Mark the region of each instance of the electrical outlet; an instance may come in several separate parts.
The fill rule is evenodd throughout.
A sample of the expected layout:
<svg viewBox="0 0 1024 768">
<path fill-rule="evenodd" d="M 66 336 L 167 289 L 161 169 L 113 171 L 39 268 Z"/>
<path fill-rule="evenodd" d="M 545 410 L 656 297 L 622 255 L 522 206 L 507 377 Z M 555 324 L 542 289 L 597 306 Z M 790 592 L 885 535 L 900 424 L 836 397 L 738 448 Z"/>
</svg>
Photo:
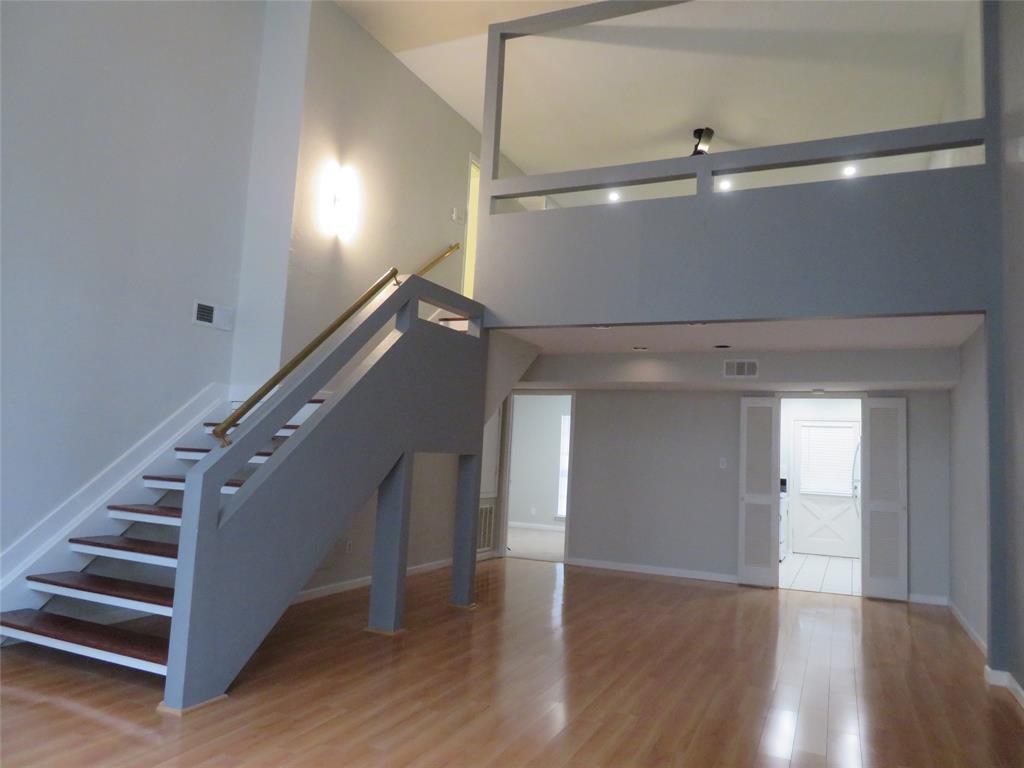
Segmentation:
<svg viewBox="0 0 1024 768">
<path fill-rule="evenodd" d="M 351 538 L 346 538 L 345 545 L 345 552 L 350 554 L 353 550 L 353 547 Z"/>
<path fill-rule="evenodd" d="M 725 457 L 721 457 L 723 458 L 720 458 L 719 467 L 721 470 L 725 470 L 727 467 L 727 460 Z"/>
</svg>

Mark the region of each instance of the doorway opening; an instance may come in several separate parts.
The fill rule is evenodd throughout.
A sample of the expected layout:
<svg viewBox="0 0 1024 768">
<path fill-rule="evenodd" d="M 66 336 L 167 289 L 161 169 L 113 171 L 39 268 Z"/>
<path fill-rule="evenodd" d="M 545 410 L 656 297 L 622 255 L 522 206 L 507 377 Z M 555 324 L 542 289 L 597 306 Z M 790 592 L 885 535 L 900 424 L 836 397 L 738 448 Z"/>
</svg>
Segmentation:
<svg viewBox="0 0 1024 768">
<path fill-rule="evenodd" d="M 860 399 L 820 398 L 782 398 L 780 413 L 779 588 L 852 595 L 861 595 L 862 540 L 861 471 L 862 403 Z"/>
<path fill-rule="evenodd" d="M 569 511 L 569 481 L 572 423 L 572 394 L 554 394 L 516 393 L 512 395 L 511 401 L 507 504 L 506 556 L 529 559 L 562 562 L 565 556 L 566 528 Z"/>
</svg>

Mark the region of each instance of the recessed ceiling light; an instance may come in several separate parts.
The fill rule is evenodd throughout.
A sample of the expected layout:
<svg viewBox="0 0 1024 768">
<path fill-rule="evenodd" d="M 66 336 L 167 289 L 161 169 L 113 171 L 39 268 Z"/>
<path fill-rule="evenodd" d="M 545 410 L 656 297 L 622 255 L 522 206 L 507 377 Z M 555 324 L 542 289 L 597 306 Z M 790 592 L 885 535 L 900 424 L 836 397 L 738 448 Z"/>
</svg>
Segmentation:
<svg viewBox="0 0 1024 768">
<path fill-rule="evenodd" d="M 597 329 L 602 330 L 610 329 L 611 326 L 607 325 L 598 325 L 594 327 Z"/>
<path fill-rule="evenodd" d="M 843 168 L 842 172 L 844 176 L 849 177 L 856 175 L 857 171 L 857 167 L 854 165 L 848 165 Z"/>
<path fill-rule="evenodd" d="M 645 346 L 641 346 L 637 345 L 639 346 L 633 346 L 631 350 L 639 352 L 642 351 L 647 351 L 649 347 Z"/>
<path fill-rule="evenodd" d="M 620 199 L 620 193 L 617 191 L 611 191 L 608 195 L 608 200 L 611 202 L 618 202 Z"/>
<path fill-rule="evenodd" d="M 827 392 L 823 389 L 815 389 L 811 392 L 815 395 L 823 395 Z"/>
<path fill-rule="evenodd" d="M 732 183 L 729 179 L 724 179 L 719 182 L 719 189 L 722 191 L 729 191 L 732 187 Z"/>
<path fill-rule="evenodd" d="M 714 346 L 717 349 L 730 349 L 732 345 L 726 344 L 718 344 Z"/>
</svg>

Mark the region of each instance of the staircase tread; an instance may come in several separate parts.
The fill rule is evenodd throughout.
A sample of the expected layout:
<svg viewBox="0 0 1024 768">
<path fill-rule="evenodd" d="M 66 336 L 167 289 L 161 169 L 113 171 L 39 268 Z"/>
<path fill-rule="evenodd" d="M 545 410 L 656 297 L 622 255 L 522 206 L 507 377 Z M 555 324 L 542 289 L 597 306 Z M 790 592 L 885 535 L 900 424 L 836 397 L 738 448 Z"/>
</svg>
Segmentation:
<svg viewBox="0 0 1024 768">
<path fill-rule="evenodd" d="M 127 512 L 173 518 L 181 518 L 182 514 L 182 508 L 162 505 L 132 504 L 114 504 L 107 507 L 107 510 Z"/>
<path fill-rule="evenodd" d="M 145 583 L 81 572 L 67 571 L 27 576 L 28 581 L 43 583 L 141 602 L 168 607 L 173 606 L 173 589 Z"/>
<path fill-rule="evenodd" d="M 104 535 L 106 536 L 78 537 L 69 539 L 69 543 L 101 547 L 162 557 L 177 558 L 178 550 L 177 544 L 122 536 Z"/>
<path fill-rule="evenodd" d="M 167 482 L 178 482 L 185 483 L 185 475 L 143 475 L 143 481 L 147 480 Z M 225 485 L 232 487 L 241 487 L 245 479 L 237 478 L 226 480 Z"/>
<path fill-rule="evenodd" d="M 165 639 L 128 630 L 112 625 L 104 625 L 31 609 L 21 609 L 0 613 L 0 626 L 22 631 L 166 666 L 168 651 L 168 643 Z"/>
<path fill-rule="evenodd" d="M 208 453 L 213 449 L 209 447 L 200 447 L 178 446 L 173 450 L 183 452 Z M 273 450 L 260 450 L 255 453 L 254 456 L 267 457 L 273 455 Z"/>
</svg>

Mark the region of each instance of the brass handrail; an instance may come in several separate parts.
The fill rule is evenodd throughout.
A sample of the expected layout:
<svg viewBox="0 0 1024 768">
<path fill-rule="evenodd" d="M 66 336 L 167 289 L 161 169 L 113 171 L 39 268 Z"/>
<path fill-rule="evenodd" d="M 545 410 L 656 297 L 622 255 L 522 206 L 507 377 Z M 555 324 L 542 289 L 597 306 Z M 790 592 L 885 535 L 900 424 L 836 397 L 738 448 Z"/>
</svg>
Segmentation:
<svg viewBox="0 0 1024 768">
<path fill-rule="evenodd" d="M 414 273 L 418 276 L 422 276 L 449 256 L 461 248 L 460 243 L 454 243 L 436 257 L 425 264 L 418 270 Z"/>
<path fill-rule="evenodd" d="M 224 420 L 213 429 L 213 435 L 220 440 L 221 445 L 225 447 L 231 444 L 228 433 L 241 419 L 261 401 L 338 329 L 364 306 L 391 281 L 397 282 L 398 268 L 392 267 L 369 288 L 347 309 L 299 352 L 284 365 Z M 460 243 L 454 243 L 438 256 L 428 262 L 414 274 L 421 276 L 460 248 Z"/>
</svg>

